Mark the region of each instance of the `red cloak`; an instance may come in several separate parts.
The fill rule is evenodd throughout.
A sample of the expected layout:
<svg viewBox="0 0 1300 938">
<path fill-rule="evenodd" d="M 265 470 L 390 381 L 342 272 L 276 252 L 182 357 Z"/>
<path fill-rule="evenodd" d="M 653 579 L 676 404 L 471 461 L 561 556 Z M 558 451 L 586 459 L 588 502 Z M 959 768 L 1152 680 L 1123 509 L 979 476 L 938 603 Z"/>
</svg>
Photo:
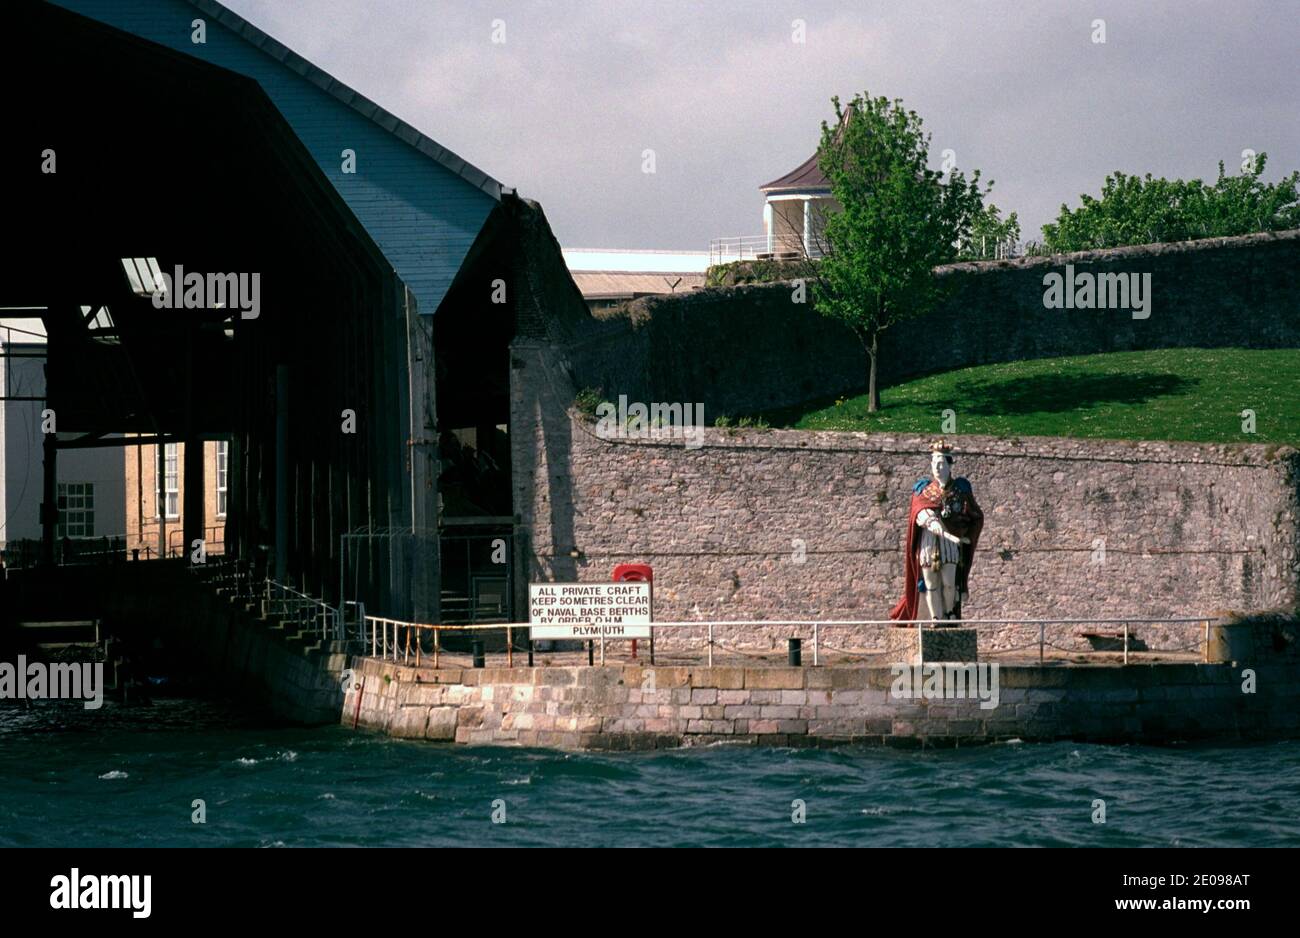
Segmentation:
<svg viewBox="0 0 1300 938">
<path fill-rule="evenodd" d="M 904 539 L 905 569 L 904 595 L 890 612 L 890 618 L 897 620 L 913 620 L 918 618 L 919 595 L 918 584 L 922 577 L 918 557 L 918 539 L 920 531 L 916 523 L 917 514 L 928 508 L 940 513 L 946 497 L 951 503 L 949 518 L 941 519 L 946 529 L 952 533 L 970 538 L 970 543 L 961 545 L 957 574 L 958 600 L 968 591 L 968 575 L 983 524 L 982 511 L 974 499 L 972 487 L 966 478 L 956 478 L 947 492 L 934 480 L 920 480 L 914 487 L 910 506 L 907 530 Z"/>
</svg>

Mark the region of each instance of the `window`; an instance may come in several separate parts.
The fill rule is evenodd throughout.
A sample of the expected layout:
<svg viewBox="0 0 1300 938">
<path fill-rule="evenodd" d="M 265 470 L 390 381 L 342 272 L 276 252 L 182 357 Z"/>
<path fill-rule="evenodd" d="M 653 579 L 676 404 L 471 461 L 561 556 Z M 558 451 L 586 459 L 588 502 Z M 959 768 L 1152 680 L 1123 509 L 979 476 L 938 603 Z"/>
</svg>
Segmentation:
<svg viewBox="0 0 1300 938">
<path fill-rule="evenodd" d="M 57 505 L 58 509 L 57 536 L 75 538 L 94 536 L 94 483 L 59 483 L 57 489 Z"/>
<path fill-rule="evenodd" d="M 228 474 L 228 441 L 219 441 L 216 445 L 216 512 L 219 517 L 224 517 L 227 512 Z"/>
<path fill-rule="evenodd" d="M 133 293 L 140 296 L 151 297 L 157 292 L 166 295 L 167 283 L 160 269 L 156 258 L 121 258 L 121 264 Z"/>
<path fill-rule="evenodd" d="M 166 518 L 171 519 L 179 518 L 179 469 L 178 444 L 171 443 L 157 449 L 157 468 L 156 473 L 158 483 L 156 505 L 165 506 Z"/>
</svg>

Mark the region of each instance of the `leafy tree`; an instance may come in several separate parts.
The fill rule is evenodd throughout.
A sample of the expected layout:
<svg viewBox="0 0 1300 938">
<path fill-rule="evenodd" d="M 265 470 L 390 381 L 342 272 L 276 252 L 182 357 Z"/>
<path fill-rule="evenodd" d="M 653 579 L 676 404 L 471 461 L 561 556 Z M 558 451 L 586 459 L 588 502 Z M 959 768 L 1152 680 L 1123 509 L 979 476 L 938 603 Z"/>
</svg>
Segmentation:
<svg viewBox="0 0 1300 938">
<path fill-rule="evenodd" d="M 824 237 L 829 251 L 817 266 L 813 294 L 818 311 L 843 322 L 858 336 L 868 356 L 868 412 L 879 411 L 877 380 L 880 333 L 901 320 L 926 312 L 938 298 L 939 287 L 932 273 L 934 267 L 957 259 L 957 246 L 968 239 L 973 224 L 984 210 L 978 170 L 969 181 L 960 171 L 946 177 L 928 167 L 930 136 L 923 133 L 921 118 L 898 101 L 862 93 L 843 109 L 838 97 L 832 99 L 837 120 L 833 126 L 823 121 L 819 163 L 841 208 L 826 219 Z"/>
<path fill-rule="evenodd" d="M 968 237 L 961 243 L 958 253 L 959 259 L 966 260 L 994 259 L 1007 256 L 1011 248 L 1019 241 L 1021 231 L 1016 212 L 1012 212 L 1004 221 L 997 206 L 989 203 L 974 219 Z"/>
<path fill-rule="evenodd" d="M 1230 236 L 1300 227 L 1300 196 L 1297 192 L 1300 172 L 1295 172 L 1274 184 L 1264 183 L 1261 178 L 1268 154 L 1261 153 L 1236 176 L 1227 176 L 1220 161 L 1218 179 L 1212 187 L 1198 179 L 1186 180 L 1130 176 L 1118 171 L 1107 177 L 1099 199 L 1083 193 L 1080 206 L 1073 210 L 1063 204 L 1056 222 L 1043 225 L 1045 247 L 1056 252 L 1096 249 L 1124 245 L 1177 241 Z"/>
</svg>

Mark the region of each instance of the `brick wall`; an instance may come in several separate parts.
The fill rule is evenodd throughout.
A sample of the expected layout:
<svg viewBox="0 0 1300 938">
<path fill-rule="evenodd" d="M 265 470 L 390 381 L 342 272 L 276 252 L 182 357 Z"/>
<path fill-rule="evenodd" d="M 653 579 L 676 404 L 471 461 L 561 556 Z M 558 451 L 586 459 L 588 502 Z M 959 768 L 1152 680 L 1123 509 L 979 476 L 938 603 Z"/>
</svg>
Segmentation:
<svg viewBox="0 0 1300 938">
<path fill-rule="evenodd" d="M 160 530 L 157 465 L 158 446 L 124 447 L 127 550 L 139 549 L 142 556 L 157 556 L 160 550 Z M 208 553 L 224 553 L 224 532 L 225 516 L 217 514 L 217 442 L 204 442 L 204 527 Z M 166 518 L 164 531 L 168 555 L 181 552 L 184 517 L 184 443 L 177 444 L 178 489 L 177 516 Z"/>
</svg>

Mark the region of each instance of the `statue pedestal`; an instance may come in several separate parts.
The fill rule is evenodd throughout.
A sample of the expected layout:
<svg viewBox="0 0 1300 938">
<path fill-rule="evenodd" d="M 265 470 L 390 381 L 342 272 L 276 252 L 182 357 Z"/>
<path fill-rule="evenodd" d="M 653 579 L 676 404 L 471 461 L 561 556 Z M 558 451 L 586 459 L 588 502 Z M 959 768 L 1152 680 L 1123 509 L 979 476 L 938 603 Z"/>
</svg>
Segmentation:
<svg viewBox="0 0 1300 938">
<path fill-rule="evenodd" d="M 977 633 L 974 628 L 936 628 L 928 626 L 917 627 L 913 625 L 905 627 L 893 627 L 888 629 L 886 649 L 889 662 L 912 665 L 935 662 L 951 662 L 970 663 L 978 660 Z"/>
</svg>

